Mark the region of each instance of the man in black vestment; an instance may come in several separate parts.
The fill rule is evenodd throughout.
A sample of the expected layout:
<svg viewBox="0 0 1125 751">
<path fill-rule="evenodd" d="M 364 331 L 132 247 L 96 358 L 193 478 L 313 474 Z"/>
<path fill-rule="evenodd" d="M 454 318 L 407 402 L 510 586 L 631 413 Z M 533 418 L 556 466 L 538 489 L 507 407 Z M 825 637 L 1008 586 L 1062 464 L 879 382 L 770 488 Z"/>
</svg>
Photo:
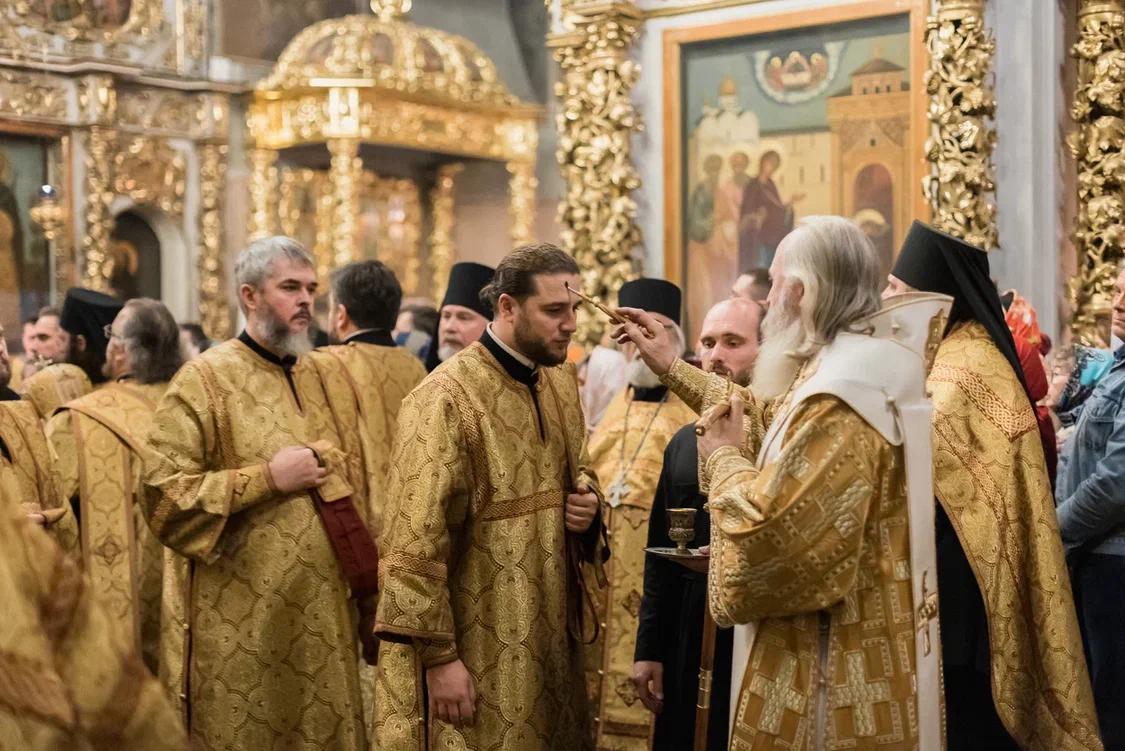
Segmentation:
<svg viewBox="0 0 1125 751">
<path fill-rule="evenodd" d="M 692 572 L 674 562 L 649 554 L 645 561 L 644 592 L 640 608 L 633 680 L 642 701 L 656 716 L 652 751 L 685 751 L 693 746 L 704 615 L 707 599 L 707 574 Z M 748 385 L 758 349 L 761 306 L 739 297 L 715 304 L 704 320 L 698 348 L 704 369 L 732 378 L 737 385 Z M 668 445 L 649 520 L 647 547 L 674 547 L 668 533 L 667 508 L 694 508 L 700 511 L 695 516 L 696 546 L 710 541 L 710 517 L 702 509 L 706 499 L 698 487 L 698 454 L 693 422 L 677 432 Z M 717 634 L 707 749 L 726 751 L 729 728 L 729 695 L 731 675 L 732 631 L 724 629 Z"/>
</svg>

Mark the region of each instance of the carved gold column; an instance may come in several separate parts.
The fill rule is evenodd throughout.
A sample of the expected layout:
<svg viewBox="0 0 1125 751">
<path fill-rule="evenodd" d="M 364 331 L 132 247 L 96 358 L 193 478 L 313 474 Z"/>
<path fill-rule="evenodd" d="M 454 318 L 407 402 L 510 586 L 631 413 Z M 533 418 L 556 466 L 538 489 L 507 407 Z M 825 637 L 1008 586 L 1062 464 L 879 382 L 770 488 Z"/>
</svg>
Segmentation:
<svg viewBox="0 0 1125 751">
<path fill-rule="evenodd" d="M 331 157 L 329 182 L 333 197 L 333 214 L 332 243 L 334 264 L 337 269 L 357 258 L 357 233 L 356 229 L 359 207 L 359 190 L 362 178 L 362 161 L 358 158 L 359 140 L 350 138 L 329 139 L 327 144 Z"/>
<path fill-rule="evenodd" d="M 279 183 L 278 170 L 276 166 L 278 155 L 276 151 L 268 149 L 253 149 L 248 153 L 251 167 L 250 184 L 251 212 L 250 216 L 249 239 L 251 241 L 275 234 L 278 218 L 278 203 Z"/>
<path fill-rule="evenodd" d="M 548 39 L 563 72 L 555 90 L 561 101 L 556 123 L 559 131 L 558 159 L 567 189 L 559 211 L 562 244 L 579 262 L 585 292 L 613 303 L 622 284 L 637 274 L 637 264 L 632 253 L 642 238 L 635 221 L 636 205 L 630 194 L 641 185 L 630 156 L 630 139 L 642 126 L 629 95 L 638 78 L 640 69 L 630 56 L 630 48 L 640 28 L 641 14 L 631 1 L 579 0 L 564 4 L 564 31 Z M 599 341 L 605 323 L 585 306 L 580 309 L 578 340 L 589 348 Z"/>
<path fill-rule="evenodd" d="M 199 148 L 200 167 L 200 192 L 198 266 L 200 288 L 199 307 L 201 324 L 208 337 L 218 341 L 231 336 L 231 320 L 223 258 L 222 229 L 222 214 L 225 179 L 227 146 L 220 144 L 203 144 Z"/>
<path fill-rule="evenodd" d="M 454 197 L 453 193 L 455 177 L 465 166 L 460 163 L 450 163 L 438 168 L 435 184 L 430 193 L 432 221 L 432 229 L 429 244 L 429 255 L 432 278 L 433 298 L 437 304 L 443 299 L 449 275 L 455 256 L 452 237 L 454 222 Z"/>
<path fill-rule="evenodd" d="M 531 243 L 534 237 L 534 224 L 537 182 L 534 162 L 520 160 L 507 162 L 507 168 L 509 175 L 509 209 L 511 224 L 511 235 L 514 247 Z"/>
<path fill-rule="evenodd" d="M 86 132 L 84 160 L 84 188 L 85 194 L 84 217 L 85 225 L 82 237 L 83 269 L 82 284 L 89 288 L 108 292 L 108 256 L 109 242 L 114 220 L 110 210 L 112 199 L 112 168 L 115 134 L 112 129 L 101 126 L 93 126 Z"/>
<path fill-rule="evenodd" d="M 991 69 L 995 43 L 991 33 L 985 28 L 983 16 L 985 0 L 938 0 L 935 13 L 927 22 L 926 39 L 930 54 L 930 66 L 924 78 L 930 100 L 928 116 L 932 124 L 932 134 L 926 145 L 927 159 L 934 165 L 933 174 L 925 180 L 924 189 L 933 209 L 933 223 L 940 228 L 984 249 L 993 249 L 997 244 L 992 157 L 996 136 L 989 122 L 996 109 L 994 92 L 987 79 Z"/>
<path fill-rule="evenodd" d="M 1078 40 L 1071 52 L 1077 60 L 1077 83 L 1072 113 L 1077 125 L 1070 142 L 1077 164 L 1078 200 L 1074 241 L 1078 256 L 1076 273 L 1070 283 L 1069 294 L 1072 311 L 1071 327 L 1078 341 L 1090 345 L 1109 346 L 1109 334 L 1106 322 L 1110 314 L 1117 268 L 1125 247 L 1125 159 L 1121 153 L 1125 136 L 1125 0 L 1081 0 L 1078 9 Z"/>
</svg>

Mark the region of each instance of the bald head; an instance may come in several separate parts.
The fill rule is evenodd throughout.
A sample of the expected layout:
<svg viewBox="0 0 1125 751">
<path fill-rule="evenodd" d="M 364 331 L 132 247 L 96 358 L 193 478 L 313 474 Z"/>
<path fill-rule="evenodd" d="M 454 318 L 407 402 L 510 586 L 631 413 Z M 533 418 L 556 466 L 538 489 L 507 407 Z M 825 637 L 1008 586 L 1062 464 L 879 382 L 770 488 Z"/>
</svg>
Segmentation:
<svg viewBox="0 0 1125 751">
<path fill-rule="evenodd" d="M 761 308 L 759 304 L 736 296 L 720 302 L 711 308 L 704 320 L 699 341 L 699 352 L 704 369 L 724 376 L 730 376 L 735 383 L 745 386 L 750 382 L 754 362 L 758 353 Z"/>
</svg>

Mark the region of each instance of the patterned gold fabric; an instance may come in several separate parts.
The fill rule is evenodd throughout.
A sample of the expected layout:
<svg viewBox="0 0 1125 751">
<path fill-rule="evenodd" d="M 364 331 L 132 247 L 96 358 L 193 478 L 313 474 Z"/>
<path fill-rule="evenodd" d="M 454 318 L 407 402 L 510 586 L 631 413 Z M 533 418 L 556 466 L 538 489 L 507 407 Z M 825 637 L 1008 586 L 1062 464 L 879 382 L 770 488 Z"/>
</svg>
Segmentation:
<svg viewBox="0 0 1125 751">
<path fill-rule="evenodd" d="M 1040 751 L 1067 749 L 1100 749 L 1094 705 L 1041 444 L 1030 403 L 1016 376 L 983 327 L 973 322 L 951 333 L 940 346 L 928 384 L 934 403 L 934 476 L 937 496 L 952 523 L 979 584 L 986 609 L 990 637 L 993 697 L 999 716 L 1020 747 Z"/>
<path fill-rule="evenodd" d="M 94 590 L 118 621 L 121 628 L 133 637 L 150 671 L 158 671 L 160 600 L 164 549 L 150 532 L 141 512 L 142 476 L 147 445 L 147 434 L 156 406 L 168 383 L 142 385 L 126 382 L 109 384 L 66 404 L 47 421 L 46 431 L 63 499 L 79 498 L 83 560 Z"/>
<path fill-rule="evenodd" d="M 562 506 L 577 477 L 597 487 L 586 453 L 586 434 L 573 366 L 541 369 L 537 395 L 542 411 L 545 439 L 541 438 L 530 390 L 509 376 L 483 346 L 476 342 L 433 372 L 403 403 L 391 474 L 381 551 L 381 589 L 377 629 L 385 637 L 451 642 L 476 682 L 478 696 L 476 725 L 460 730 L 427 717 L 420 695 L 422 658 L 439 659 L 406 643 L 382 643 L 376 697 L 376 747 L 388 751 L 423 748 L 424 733 L 430 748 L 471 749 L 589 749 L 589 718 L 583 683 L 581 646 L 567 634 L 567 541 Z"/>
<path fill-rule="evenodd" d="M 341 449 L 348 458 L 349 480 L 356 492 L 356 498 L 366 501 L 367 508 L 360 508 L 372 534 L 377 537 L 380 531 L 390 469 L 391 453 L 398 416 L 404 397 L 427 376 L 424 366 L 408 349 L 352 342 L 348 344 L 323 348 L 310 354 L 309 359 L 320 374 L 336 424 L 340 427 Z"/>
<path fill-rule="evenodd" d="M 61 363 L 48 366 L 23 382 L 22 397 L 33 404 L 41 419 L 46 420 L 53 414 L 55 410 L 67 402 L 90 393 L 93 389 L 90 379 L 80 367 L 66 363 Z"/>
<path fill-rule="evenodd" d="M 118 629 L 114 618 L 105 611 L 82 576 L 78 562 L 65 553 L 42 532 L 12 513 L 19 500 L 9 495 L 10 487 L 0 483 L 0 587 L 3 596 L 3 616 L 0 620 L 0 748 L 24 751 L 52 751 L 56 749 L 113 749 L 121 751 L 161 751 L 187 748 L 186 736 L 177 715 L 157 681 L 147 673 L 129 638 Z"/>
<path fill-rule="evenodd" d="M 695 418 L 691 409 L 671 393 L 663 404 L 632 400 L 628 389 L 614 398 L 590 440 L 590 459 L 595 471 L 609 492 L 622 473 L 622 450 L 628 470 L 626 478 L 629 491 L 615 508 L 612 492 L 603 515 L 612 554 L 606 566 L 609 587 L 599 590 L 596 600 L 601 630 L 598 640 L 586 648 L 586 673 L 591 705 L 596 714 L 595 743 L 599 749 L 647 749 L 650 744 L 652 715 L 638 699 L 631 677 L 644 575 L 645 549 L 650 511 L 663 462 L 664 450 L 676 431 Z"/>
<path fill-rule="evenodd" d="M 767 749 L 911 749 L 918 743 L 913 687 L 914 641 L 907 506 L 901 448 L 893 447 L 837 397 L 815 396 L 800 405 L 776 459 L 760 471 L 735 448 L 721 449 L 710 458 L 705 470 L 711 484 L 712 556 L 709 580 L 711 610 L 718 625 L 757 622 L 757 634 L 738 699 L 731 742 L 732 751 Z"/>
<path fill-rule="evenodd" d="M 366 747 L 357 665 L 355 612 L 329 541 L 308 493 L 280 496 L 272 489 L 266 464 L 280 448 L 323 440 L 340 445 L 316 370 L 302 359 L 291 369 L 297 397 L 290 388 L 282 367 L 265 361 L 238 340 L 228 340 L 183 367 L 160 402 L 149 437 L 153 454 L 146 472 L 145 514 L 152 530 L 168 548 L 162 615 L 161 673 L 171 691 L 184 701 L 194 739 L 207 749 L 245 748 L 361 749 Z M 332 450 L 320 453 L 335 477 L 345 473 L 342 455 Z"/>
<path fill-rule="evenodd" d="M 7 457 L 0 456 L 0 492 L 13 503 L 19 503 L 25 510 L 45 510 L 48 522 L 47 529 L 58 544 L 69 554 L 77 554 L 79 550 L 79 529 L 71 507 L 59 490 L 41 420 L 33 405 L 25 401 L 0 402 L 0 438 L 9 453 Z"/>
</svg>

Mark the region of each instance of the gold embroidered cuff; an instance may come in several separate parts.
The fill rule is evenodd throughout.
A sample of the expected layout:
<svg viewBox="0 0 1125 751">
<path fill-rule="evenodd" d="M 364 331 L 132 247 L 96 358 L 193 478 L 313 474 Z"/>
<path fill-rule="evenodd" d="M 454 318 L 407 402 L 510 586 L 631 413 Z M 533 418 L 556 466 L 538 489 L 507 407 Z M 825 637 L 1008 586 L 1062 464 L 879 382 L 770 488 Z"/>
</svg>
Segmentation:
<svg viewBox="0 0 1125 751">
<path fill-rule="evenodd" d="M 426 639 L 415 639 L 415 645 L 424 667 L 431 668 L 452 662 L 459 657 L 455 643 L 451 641 L 437 641 Z"/>
<path fill-rule="evenodd" d="M 275 486 L 267 462 L 253 466 L 232 470 L 233 476 L 230 506 L 230 516 L 276 496 L 278 492 Z"/>
<path fill-rule="evenodd" d="M 731 469 L 745 469 L 747 462 L 737 447 L 733 446 L 722 446 L 715 450 L 708 458 L 704 466 L 704 472 L 712 489 L 719 483 L 721 479 L 717 476 L 727 462 L 735 460 L 737 466 Z M 726 476 L 730 471 L 722 473 Z"/>
</svg>

